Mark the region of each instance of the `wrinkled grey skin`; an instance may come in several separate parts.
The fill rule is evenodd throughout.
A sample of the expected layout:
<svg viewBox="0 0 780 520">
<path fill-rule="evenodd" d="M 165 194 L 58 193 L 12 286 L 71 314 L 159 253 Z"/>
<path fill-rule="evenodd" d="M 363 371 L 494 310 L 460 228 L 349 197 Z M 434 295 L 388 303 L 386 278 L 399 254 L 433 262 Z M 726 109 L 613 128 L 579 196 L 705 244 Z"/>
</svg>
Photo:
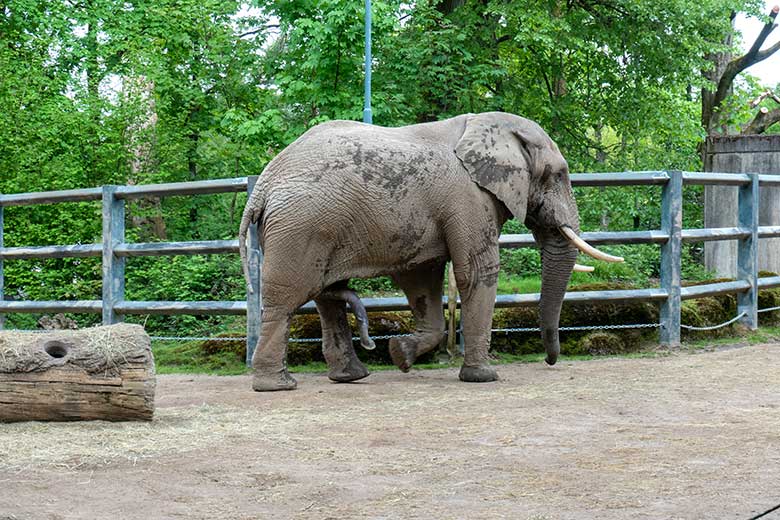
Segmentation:
<svg viewBox="0 0 780 520">
<path fill-rule="evenodd" d="M 264 311 L 261 335 L 252 363 L 254 371 L 253 388 L 259 391 L 293 389 L 297 385 L 286 369 L 286 349 L 291 316 L 298 307 L 313 298 L 322 319 L 323 351 L 329 367 L 329 377 L 336 381 L 353 381 L 369 375 L 354 353 L 346 312 L 347 293 L 332 297 L 350 278 L 390 275 L 406 294 L 417 324 L 414 336 L 391 339 L 390 351 L 395 363 L 406 372 L 418 356 L 435 348 L 444 337 L 442 289 L 445 262 L 451 259 L 461 297 L 465 353 L 459 379 L 471 382 L 495 381 L 497 373 L 488 363 L 490 332 L 499 268 L 498 238 L 503 223 L 512 216 L 527 223 L 540 247 L 543 264 L 540 316 L 548 364 L 554 364 L 559 352 L 558 323 L 563 296 L 576 258 L 576 250 L 557 230 L 563 224 L 579 232 L 578 215 L 569 180 L 567 163 L 552 140 L 535 122 L 506 113 L 465 114 L 445 121 L 389 129 L 348 121 L 332 121 L 312 128 L 273 159 L 259 178 L 242 217 L 239 241 L 246 273 L 246 237 L 249 226 L 258 223 L 264 258 L 262 269 Z"/>
</svg>

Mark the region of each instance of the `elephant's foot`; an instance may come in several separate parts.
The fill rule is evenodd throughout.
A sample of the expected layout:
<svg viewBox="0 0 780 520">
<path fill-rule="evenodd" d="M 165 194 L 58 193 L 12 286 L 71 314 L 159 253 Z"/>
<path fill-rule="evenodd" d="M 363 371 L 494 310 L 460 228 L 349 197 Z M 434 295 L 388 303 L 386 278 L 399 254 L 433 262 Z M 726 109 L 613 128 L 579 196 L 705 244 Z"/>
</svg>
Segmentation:
<svg viewBox="0 0 780 520">
<path fill-rule="evenodd" d="M 289 373 L 285 368 L 277 371 L 256 370 L 253 379 L 252 387 L 254 391 L 263 392 L 269 391 L 294 390 L 297 386 L 297 382 Z"/>
<path fill-rule="evenodd" d="M 495 368 L 489 365 L 485 364 L 486 365 L 470 366 L 463 365 L 460 370 L 459 377 L 460 380 L 466 382 L 490 382 L 498 380 L 498 374 Z"/>
<path fill-rule="evenodd" d="M 403 372 L 408 372 L 416 359 L 419 340 L 414 337 L 407 336 L 403 337 L 394 337 L 389 340 L 389 350 L 393 363 Z"/>
<path fill-rule="evenodd" d="M 366 367 L 355 356 L 346 367 L 336 369 L 334 368 L 329 368 L 328 377 L 331 381 L 343 383 L 356 381 L 366 377 L 371 374 Z"/>
</svg>

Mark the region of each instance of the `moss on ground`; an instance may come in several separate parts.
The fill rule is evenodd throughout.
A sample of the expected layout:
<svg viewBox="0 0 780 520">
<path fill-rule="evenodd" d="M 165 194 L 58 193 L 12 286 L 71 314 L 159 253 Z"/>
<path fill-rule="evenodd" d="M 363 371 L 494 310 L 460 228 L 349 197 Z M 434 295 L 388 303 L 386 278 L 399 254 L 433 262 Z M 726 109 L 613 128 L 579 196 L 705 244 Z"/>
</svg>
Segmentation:
<svg viewBox="0 0 780 520">
<path fill-rule="evenodd" d="M 243 340 L 194 342 L 179 344 L 160 342 L 153 346 L 159 373 L 184 372 L 206 372 L 222 374 L 246 373 L 244 363 L 246 348 Z M 561 353 L 568 357 L 616 355 L 640 355 L 644 352 L 655 352 L 658 345 L 657 327 L 634 329 L 605 329 L 586 331 L 561 331 Z M 561 327 L 659 323 L 659 313 L 657 304 L 642 302 L 565 305 L 561 315 Z M 735 295 L 721 295 L 682 302 L 682 324 L 700 327 L 722 323 L 736 316 L 737 300 Z M 544 349 L 538 332 L 494 332 L 491 342 L 491 352 L 496 360 L 540 360 Z M 372 336 L 403 334 L 413 331 L 414 323 L 410 312 L 369 313 L 369 331 Z M 325 369 L 320 342 L 291 342 L 288 348 L 288 362 L 292 369 L 298 365 L 305 371 Z M 535 306 L 495 310 L 492 325 L 494 329 L 538 327 L 538 311 Z M 716 343 L 721 338 L 768 338 L 759 333 L 748 331 L 738 323 L 712 331 L 692 331 L 683 329 L 683 339 L 687 344 Z M 375 350 L 367 351 L 356 345 L 357 356 L 375 370 L 392 365 L 388 351 L 388 339 L 379 339 Z M 319 338 L 321 334 L 319 316 L 314 315 L 295 315 L 291 328 L 291 338 Z M 575 286 L 570 290 L 583 291 L 634 289 L 634 285 L 627 282 L 593 283 Z M 780 306 L 780 289 L 759 291 L 759 309 Z M 758 314 L 761 327 L 780 326 L 780 311 Z M 434 351 L 418 360 L 417 367 L 438 367 L 438 352 Z M 243 322 L 236 322 L 236 330 L 217 337 L 243 337 L 245 333 Z M 351 327 L 356 331 L 354 318 L 349 315 Z M 691 285 L 727 280 L 711 280 Z"/>
</svg>

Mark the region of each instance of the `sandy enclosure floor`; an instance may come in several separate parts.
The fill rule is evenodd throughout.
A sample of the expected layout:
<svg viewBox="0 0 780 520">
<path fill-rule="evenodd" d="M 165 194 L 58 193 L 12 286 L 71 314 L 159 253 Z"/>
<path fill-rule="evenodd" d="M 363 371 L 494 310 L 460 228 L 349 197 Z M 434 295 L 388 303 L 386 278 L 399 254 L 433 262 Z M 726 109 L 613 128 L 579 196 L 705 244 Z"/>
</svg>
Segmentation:
<svg viewBox="0 0 780 520">
<path fill-rule="evenodd" d="M 333 385 L 322 375 L 298 375 L 298 391 L 260 395 L 251 391 L 249 377 L 159 376 L 157 419 L 147 424 L 73 423 L 0 425 L 0 520 L 55 519 L 347 519 L 747 519 L 780 503 L 780 344 L 760 346 L 649 359 L 615 359 L 563 363 L 551 369 L 540 364 L 501 366 L 501 382 L 473 385 L 458 383 L 456 370 L 378 373 L 359 384 Z M 780 519 L 780 512 L 765 516 L 767 520 Z"/>
</svg>

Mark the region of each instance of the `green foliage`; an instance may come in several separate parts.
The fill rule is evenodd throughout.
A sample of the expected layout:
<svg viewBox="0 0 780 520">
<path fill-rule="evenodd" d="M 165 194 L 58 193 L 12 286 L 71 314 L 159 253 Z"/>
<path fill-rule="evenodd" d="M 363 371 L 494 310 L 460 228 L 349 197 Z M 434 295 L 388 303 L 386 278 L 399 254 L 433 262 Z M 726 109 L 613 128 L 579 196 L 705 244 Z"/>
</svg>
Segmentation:
<svg viewBox="0 0 780 520">
<path fill-rule="evenodd" d="M 367 279 L 352 279 L 349 283 L 349 287 L 356 291 L 359 295 L 374 294 L 399 293 L 400 290 L 390 277 L 386 276 Z"/>
<path fill-rule="evenodd" d="M 76 3 L 36 0 L 6 0 L 0 12 L 0 193 L 80 188 L 112 184 L 170 182 L 255 175 L 285 146 L 314 124 L 329 119 L 360 119 L 363 102 L 363 3 L 350 0 L 91 0 Z M 721 50 L 731 11 L 757 12 L 760 3 L 752 0 L 563 2 L 504 0 L 467 1 L 452 11 L 449 2 L 373 0 L 373 110 L 375 123 L 390 126 L 433 120 L 465 112 L 504 110 L 537 120 L 558 143 L 573 171 L 700 169 L 696 147 L 702 138 L 698 100 L 707 53 Z M 233 239 L 246 195 L 227 194 L 127 202 L 127 237 L 131 242 Z M 131 258 L 127 268 L 127 297 L 142 300 L 243 299 L 243 284 L 235 257 Z M 87 244 L 101 241 L 100 203 L 6 208 L 4 245 Z M 99 299 L 101 270 L 96 258 L 4 262 L 6 297 L 30 299 Z M 650 187 L 577 189 L 583 230 L 656 229 L 660 220 L 660 190 Z M 628 259 L 624 266 L 599 265 L 594 275 L 575 275 L 575 280 L 625 279 L 643 283 L 657 276 L 657 246 L 614 248 Z M 539 255 L 534 249 L 501 250 L 504 285 L 539 274 Z M 137 317 L 155 332 L 212 331 L 225 325 L 218 318 Z M 744 104 L 760 87 L 749 78 L 737 83 L 728 105 L 729 123 L 737 126 L 750 120 Z M 685 188 L 685 227 L 701 227 L 702 188 Z M 683 273 L 694 280 L 706 276 L 700 265 L 700 247 L 686 246 Z M 361 293 L 397 292 L 389 278 L 350 282 Z M 11 316 L 11 324 L 34 327 L 34 317 Z M 503 232 L 526 233 L 521 223 L 509 221 Z M 95 316 L 78 316 L 82 324 L 94 322 Z"/>
</svg>

